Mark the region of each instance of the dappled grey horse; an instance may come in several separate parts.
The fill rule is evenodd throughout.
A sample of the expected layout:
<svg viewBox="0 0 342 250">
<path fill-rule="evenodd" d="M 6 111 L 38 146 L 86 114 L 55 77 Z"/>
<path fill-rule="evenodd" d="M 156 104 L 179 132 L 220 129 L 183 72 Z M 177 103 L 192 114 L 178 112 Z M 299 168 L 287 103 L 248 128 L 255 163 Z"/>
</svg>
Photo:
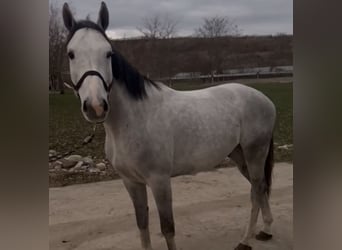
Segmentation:
<svg viewBox="0 0 342 250">
<path fill-rule="evenodd" d="M 273 142 L 272 137 L 275 121 L 275 108 L 272 102 L 260 92 L 252 88 L 238 84 L 227 84 L 194 91 L 177 91 L 155 82 L 142 75 L 123 58 L 112 46 L 105 33 L 109 20 L 108 9 L 102 2 L 97 23 L 87 20 L 76 21 L 66 3 L 63 7 L 63 17 L 64 23 L 69 32 L 67 43 L 67 53 L 69 58 L 71 79 L 73 83 L 68 86 L 73 88 L 81 103 L 81 111 L 87 120 L 94 123 L 103 123 L 106 132 L 105 147 L 106 156 L 119 173 L 132 200 L 134 206 L 143 249 L 152 249 L 150 239 L 146 185 L 150 187 L 156 202 L 160 219 L 161 230 L 165 238 L 169 250 L 176 250 L 172 202 L 171 177 L 214 169 L 227 155 L 237 163 L 239 169 L 251 184 L 251 196 L 252 206 L 249 223 L 245 234 L 236 249 L 250 249 L 249 240 L 254 236 L 259 210 L 263 213 L 264 229 L 255 237 L 260 240 L 267 240 L 272 237 L 271 230 L 272 217 L 269 204 L 269 199 L 273 161 Z"/>
</svg>

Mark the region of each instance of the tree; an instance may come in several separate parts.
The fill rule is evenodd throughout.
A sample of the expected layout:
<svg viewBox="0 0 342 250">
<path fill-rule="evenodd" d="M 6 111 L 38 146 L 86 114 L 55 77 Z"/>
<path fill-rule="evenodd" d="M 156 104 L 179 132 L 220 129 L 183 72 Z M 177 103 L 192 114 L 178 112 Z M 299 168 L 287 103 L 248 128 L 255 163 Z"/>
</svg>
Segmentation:
<svg viewBox="0 0 342 250">
<path fill-rule="evenodd" d="M 172 18 L 167 14 L 162 16 L 159 14 L 150 17 L 146 17 L 142 19 L 142 25 L 137 28 L 142 34 L 148 40 L 150 53 L 149 54 L 150 59 L 149 68 L 147 71 L 148 75 L 151 75 L 157 78 L 167 77 L 170 78 L 174 72 L 172 66 L 172 58 L 171 51 L 173 44 L 172 38 L 177 34 L 177 29 L 178 21 Z M 162 41 L 157 41 L 157 39 L 162 39 Z"/>
<path fill-rule="evenodd" d="M 150 38 L 155 39 L 160 38 L 162 39 L 174 37 L 176 35 L 177 29 L 178 21 L 173 19 L 167 14 L 162 17 L 158 14 L 155 15 L 151 17 L 146 17 L 142 19 L 142 26 L 138 26 L 137 29 L 142 33 L 145 38 Z"/>
<path fill-rule="evenodd" d="M 195 30 L 195 34 L 200 37 L 209 38 L 215 38 L 225 36 L 239 36 L 241 32 L 236 24 L 232 20 L 227 17 L 221 16 L 217 16 L 209 18 L 204 18 L 204 24 Z"/>
<path fill-rule="evenodd" d="M 50 89 L 59 90 L 62 95 L 64 92 L 64 87 L 62 77 L 63 60 L 65 59 L 65 43 L 67 32 L 65 28 L 60 17 L 61 10 L 54 4 L 50 4 L 49 9 L 49 85 Z"/>
<path fill-rule="evenodd" d="M 225 51 L 222 51 L 222 47 L 224 41 L 221 37 L 228 36 L 240 36 L 240 31 L 237 25 L 232 20 L 227 17 L 221 16 L 216 16 L 208 18 L 204 18 L 204 23 L 194 31 L 196 36 L 208 39 L 207 47 L 208 61 L 208 67 L 211 73 L 212 83 L 214 80 L 214 73 L 222 73 L 224 60 L 227 55 L 226 55 Z"/>
</svg>

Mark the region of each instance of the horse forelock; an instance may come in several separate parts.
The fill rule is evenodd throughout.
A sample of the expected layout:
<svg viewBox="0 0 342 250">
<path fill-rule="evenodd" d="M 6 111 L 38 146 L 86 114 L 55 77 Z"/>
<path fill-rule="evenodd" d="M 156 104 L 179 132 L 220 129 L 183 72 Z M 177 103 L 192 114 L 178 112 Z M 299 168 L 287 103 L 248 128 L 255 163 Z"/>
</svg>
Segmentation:
<svg viewBox="0 0 342 250">
<path fill-rule="evenodd" d="M 97 31 L 101 33 L 107 41 L 111 44 L 111 43 L 104 30 L 97 24 L 88 19 L 86 20 L 81 20 L 77 21 L 69 32 L 68 37 L 67 35 L 66 45 L 68 44 L 76 32 L 81 29 L 86 28 L 92 29 Z"/>
</svg>

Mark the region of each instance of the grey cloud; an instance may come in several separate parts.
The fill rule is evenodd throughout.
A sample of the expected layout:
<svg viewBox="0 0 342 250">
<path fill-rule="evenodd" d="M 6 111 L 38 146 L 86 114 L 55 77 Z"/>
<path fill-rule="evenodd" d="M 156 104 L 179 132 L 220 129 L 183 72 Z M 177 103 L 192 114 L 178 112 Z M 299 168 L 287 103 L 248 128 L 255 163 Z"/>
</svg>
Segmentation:
<svg viewBox="0 0 342 250">
<path fill-rule="evenodd" d="M 139 34 L 134 32 L 141 22 L 143 17 L 159 14 L 163 15 L 167 13 L 170 17 L 179 21 L 178 28 L 179 34 L 184 35 L 190 35 L 202 22 L 203 18 L 216 15 L 223 15 L 232 18 L 242 30 L 244 34 L 258 34 L 293 33 L 292 18 L 293 20 L 293 4 L 292 0 L 215 0 L 211 1 L 207 0 L 134 0 L 112 0 L 106 1 L 110 14 L 110 22 L 109 29 L 111 32 L 120 31 L 119 33 L 125 33 L 134 35 Z M 68 2 L 76 12 L 76 17 L 84 19 L 89 13 L 92 20 L 96 20 L 101 1 L 87 0 L 68 0 Z M 60 0 L 49 0 L 59 6 L 60 8 L 65 1 Z"/>
</svg>

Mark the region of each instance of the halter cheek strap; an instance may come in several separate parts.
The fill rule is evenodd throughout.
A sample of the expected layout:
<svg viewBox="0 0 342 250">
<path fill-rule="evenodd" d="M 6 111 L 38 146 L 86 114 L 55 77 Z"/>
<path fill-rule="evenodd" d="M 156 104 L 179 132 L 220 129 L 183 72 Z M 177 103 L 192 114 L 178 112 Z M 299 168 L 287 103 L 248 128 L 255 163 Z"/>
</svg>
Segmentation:
<svg viewBox="0 0 342 250">
<path fill-rule="evenodd" d="M 74 84 L 74 90 L 76 90 L 78 92 L 82 85 L 86 77 L 91 76 L 98 76 L 101 80 L 103 84 L 103 86 L 107 93 L 109 92 L 112 86 L 112 82 L 110 85 L 107 85 L 102 75 L 97 71 L 93 70 L 88 70 L 90 71 L 86 71 L 79 80 L 75 86 Z"/>
</svg>

